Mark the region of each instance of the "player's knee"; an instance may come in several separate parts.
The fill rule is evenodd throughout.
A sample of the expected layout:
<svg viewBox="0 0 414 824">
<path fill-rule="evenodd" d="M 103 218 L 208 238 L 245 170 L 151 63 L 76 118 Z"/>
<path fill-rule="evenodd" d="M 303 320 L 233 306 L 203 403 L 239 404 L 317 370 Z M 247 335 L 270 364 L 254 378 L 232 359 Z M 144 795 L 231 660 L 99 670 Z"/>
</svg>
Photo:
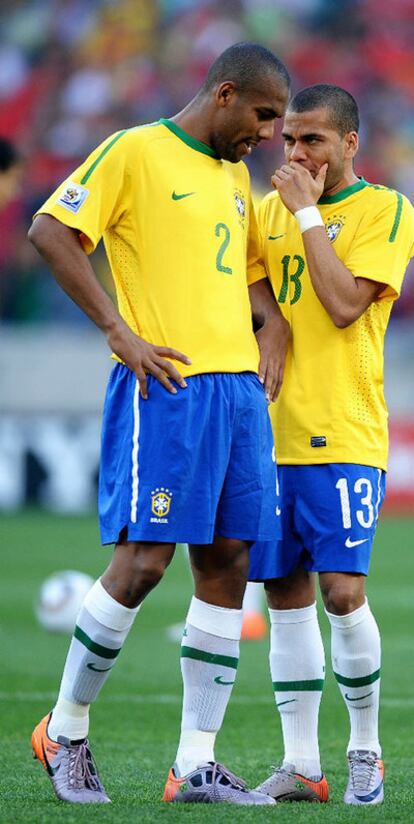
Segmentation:
<svg viewBox="0 0 414 824">
<path fill-rule="evenodd" d="M 228 540 L 228 551 L 223 556 L 221 561 L 222 565 L 221 569 L 224 577 L 230 576 L 233 583 L 237 582 L 244 585 L 247 578 L 249 566 L 249 557 L 245 547 L 240 545 L 240 542 Z"/>
<path fill-rule="evenodd" d="M 135 558 L 132 567 L 132 576 L 137 588 L 141 591 L 148 592 L 156 586 L 161 580 L 168 565 L 167 561 L 158 557 L 145 556 Z"/>
<path fill-rule="evenodd" d="M 349 588 L 344 587 L 343 584 L 338 583 L 333 585 L 328 589 L 323 592 L 323 599 L 327 612 L 337 615 L 346 615 L 358 609 L 361 605 L 361 595 L 359 591 L 351 587 Z"/>
</svg>

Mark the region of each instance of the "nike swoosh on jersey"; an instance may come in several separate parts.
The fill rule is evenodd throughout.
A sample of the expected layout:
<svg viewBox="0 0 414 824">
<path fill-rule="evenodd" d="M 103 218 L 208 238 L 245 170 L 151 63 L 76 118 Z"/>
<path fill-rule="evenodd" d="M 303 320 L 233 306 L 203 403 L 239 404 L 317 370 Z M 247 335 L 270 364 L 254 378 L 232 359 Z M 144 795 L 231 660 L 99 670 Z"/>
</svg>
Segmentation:
<svg viewBox="0 0 414 824">
<path fill-rule="evenodd" d="M 229 681 L 223 680 L 223 676 L 218 676 L 214 678 L 214 682 L 221 685 L 231 685 L 235 683 L 234 681 Z"/>
<path fill-rule="evenodd" d="M 345 542 L 345 546 L 348 548 L 352 548 L 362 544 L 368 541 L 370 539 L 362 539 L 354 541 L 348 536 Z"/>
<path fill-rule="evenodd" d="M 291 699 L 276 703 L 277 708 L 278 707 L 287 704 L 292 703 L 297 701 L 297 699 Z"/>
<path fill-rule="evenodd" d="M 281 238 L 285 236 L 285 233 L 277 235 L 276 236 L 268 235 L 268 240 L 276 240 Z"/>
<path fill-rule="evenodd" d="M 195 192 L 190 192 L 178 194 L 174 190 L 172 194 L 172 199 L 176 201 L 177 201 L 195 194 Z"/>
<path fill-rule="evenodd" d="M 89 663 L 86 665 L 88 669 L 89 669 L 96 672 L 105 672 L 110 670 L 112 668 L 110 667 L 102 669 L 101 669 L 95 666 L 94 663 Z"/>
</svg>

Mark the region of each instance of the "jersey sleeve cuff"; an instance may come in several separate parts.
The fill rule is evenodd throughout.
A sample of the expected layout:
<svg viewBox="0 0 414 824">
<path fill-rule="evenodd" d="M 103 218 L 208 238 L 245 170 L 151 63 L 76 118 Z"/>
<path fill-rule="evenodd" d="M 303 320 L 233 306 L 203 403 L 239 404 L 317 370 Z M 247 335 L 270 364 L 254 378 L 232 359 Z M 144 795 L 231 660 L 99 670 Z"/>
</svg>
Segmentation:
<svg viewBox="0 0 414 824">
<path fill-rule="evenodd" d="M 94 236 L 89 230 L 87 231 L 81 226 L 77 220 L 75 215 L 72 216 L 65 211 L 67 210 L 61 210 L 65 212 L 62 218 L 53 210 L 45 208 L 46 209 L 41 208 L 34 214 L 33 219 L 37 216 L 43 214 L 47 214 L 49 215 L 64 225 L 76 230 L 80 233 L 80 240 L 85 253 L 89 255 L 94 251 L 100 239 Z"/>
</svg>

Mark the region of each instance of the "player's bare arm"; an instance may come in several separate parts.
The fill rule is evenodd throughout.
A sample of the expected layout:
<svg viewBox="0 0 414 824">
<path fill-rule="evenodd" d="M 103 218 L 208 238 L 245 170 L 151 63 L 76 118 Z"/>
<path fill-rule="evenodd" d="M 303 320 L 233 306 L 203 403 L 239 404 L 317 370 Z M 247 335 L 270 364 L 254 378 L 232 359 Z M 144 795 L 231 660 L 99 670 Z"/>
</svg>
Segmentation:
<svg viewBox="0 0 414 824">
<path fill-rule="evenodd" d="M 267 278 L 252 284 L 249 288 L 249 294 L 253 318 L 258 327 L 256 335 L 260 353 L 259 372 L 259 379 L 263 383 L 267 400 L 275 401 L 280 391 L 282 384 L 287 350 L 290 337 L 290 329 L 289 325 L 282 315 L 274 296 L 272 288 Z"/>
<path fill-rule="evenodd" d="M 377 299 L 381 291 L 385 288 L 383 284 L 361 277 L 355 277 L 352 273 L 338 258 L 327 236 L 324 226 L 313 226 L 302 233 L 303 242 L 310 275 L 316 294 L 336 326 L 342 328 L 349 326 L 363 314 L 371 303 Z M 272 180 L 273 187 L 279 192 L 282 202 L 293 214 L 303 208 L 316 205 L 323 192 L 328 164 L 323 164 L 314 178 L 301 163 L 291 161 L 275 171 Z"/>
<path fill-rule="evenodd" d="M 178 392 L 171 380 L 184 389 L 187 383 L 167 357 L 187 364 L 191 362 L 187 356 L 172 348 L 153 345 L 133 333 L 121 316 L 99 283 L 87 256 L 83 249 L 77 232 L 48 215 L 39 215 L 35 219 L 29 233 L 29 238 L 36 248 L 44 257 L 58 283 L 71 298 L 105 334 L 109 347 L 136 375 L 139 381 L 142 398 L 148 398 L 147 382 L 147 373 L 151 374 L 171 393 Z"/>
</svg>

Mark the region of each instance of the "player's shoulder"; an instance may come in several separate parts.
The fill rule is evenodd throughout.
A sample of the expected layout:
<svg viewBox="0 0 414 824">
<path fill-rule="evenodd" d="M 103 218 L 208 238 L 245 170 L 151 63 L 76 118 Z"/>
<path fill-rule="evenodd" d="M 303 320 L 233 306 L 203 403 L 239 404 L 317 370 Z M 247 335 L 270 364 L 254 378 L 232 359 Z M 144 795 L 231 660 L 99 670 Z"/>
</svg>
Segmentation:
<svg viewBox="0 0 414 824">
<path fill-rule="evenodd" d="M 139 125 L 122 130 L 111 137 L 115 141 L 119 141 L 120 147 L 126 150 L 130 149 L 133 150 L 138 147 L 143 146 L 155 140 L 168 136 L 168 131 L 164 129 L 160 121 L 156 121 L 151 123 Z"/>
<path fill-rule="evenodd" d="M 260 206 L 262 210 L 267 211 L 277 209 L 281 207 L 285 208 L 281 200 L 279 192 L 275 190 L 271 190 L 263 196 Z"/>
<path fill-rule="evenodd" d="M 365 190 L 367 198 L 376 206 L 379 208 L 383 208 L 387 206 L 395 207 L 395 203 L 400 204 L 400 208 L 405 208 L 410 211 L 413 211 L 413 206 L 409 199 L 404 194 L 393 188 L 380 184 L 366 182 L 366 186 Z"/>
<path fill-rule="evenodd" d="M 130 154 L 134 159 L 138 149 L 148 141 L 152 139 L 156 136 L 158 123 L 150 124 L 123 129 L 111 134 L 97 146 L 91 153 L 86 162 L 92 162 L 93 171 L 97 165 L 104 161 L 106 166 L 108 161 L 117 162 L 122 158 L 126 160 Z"/>
</svg>

